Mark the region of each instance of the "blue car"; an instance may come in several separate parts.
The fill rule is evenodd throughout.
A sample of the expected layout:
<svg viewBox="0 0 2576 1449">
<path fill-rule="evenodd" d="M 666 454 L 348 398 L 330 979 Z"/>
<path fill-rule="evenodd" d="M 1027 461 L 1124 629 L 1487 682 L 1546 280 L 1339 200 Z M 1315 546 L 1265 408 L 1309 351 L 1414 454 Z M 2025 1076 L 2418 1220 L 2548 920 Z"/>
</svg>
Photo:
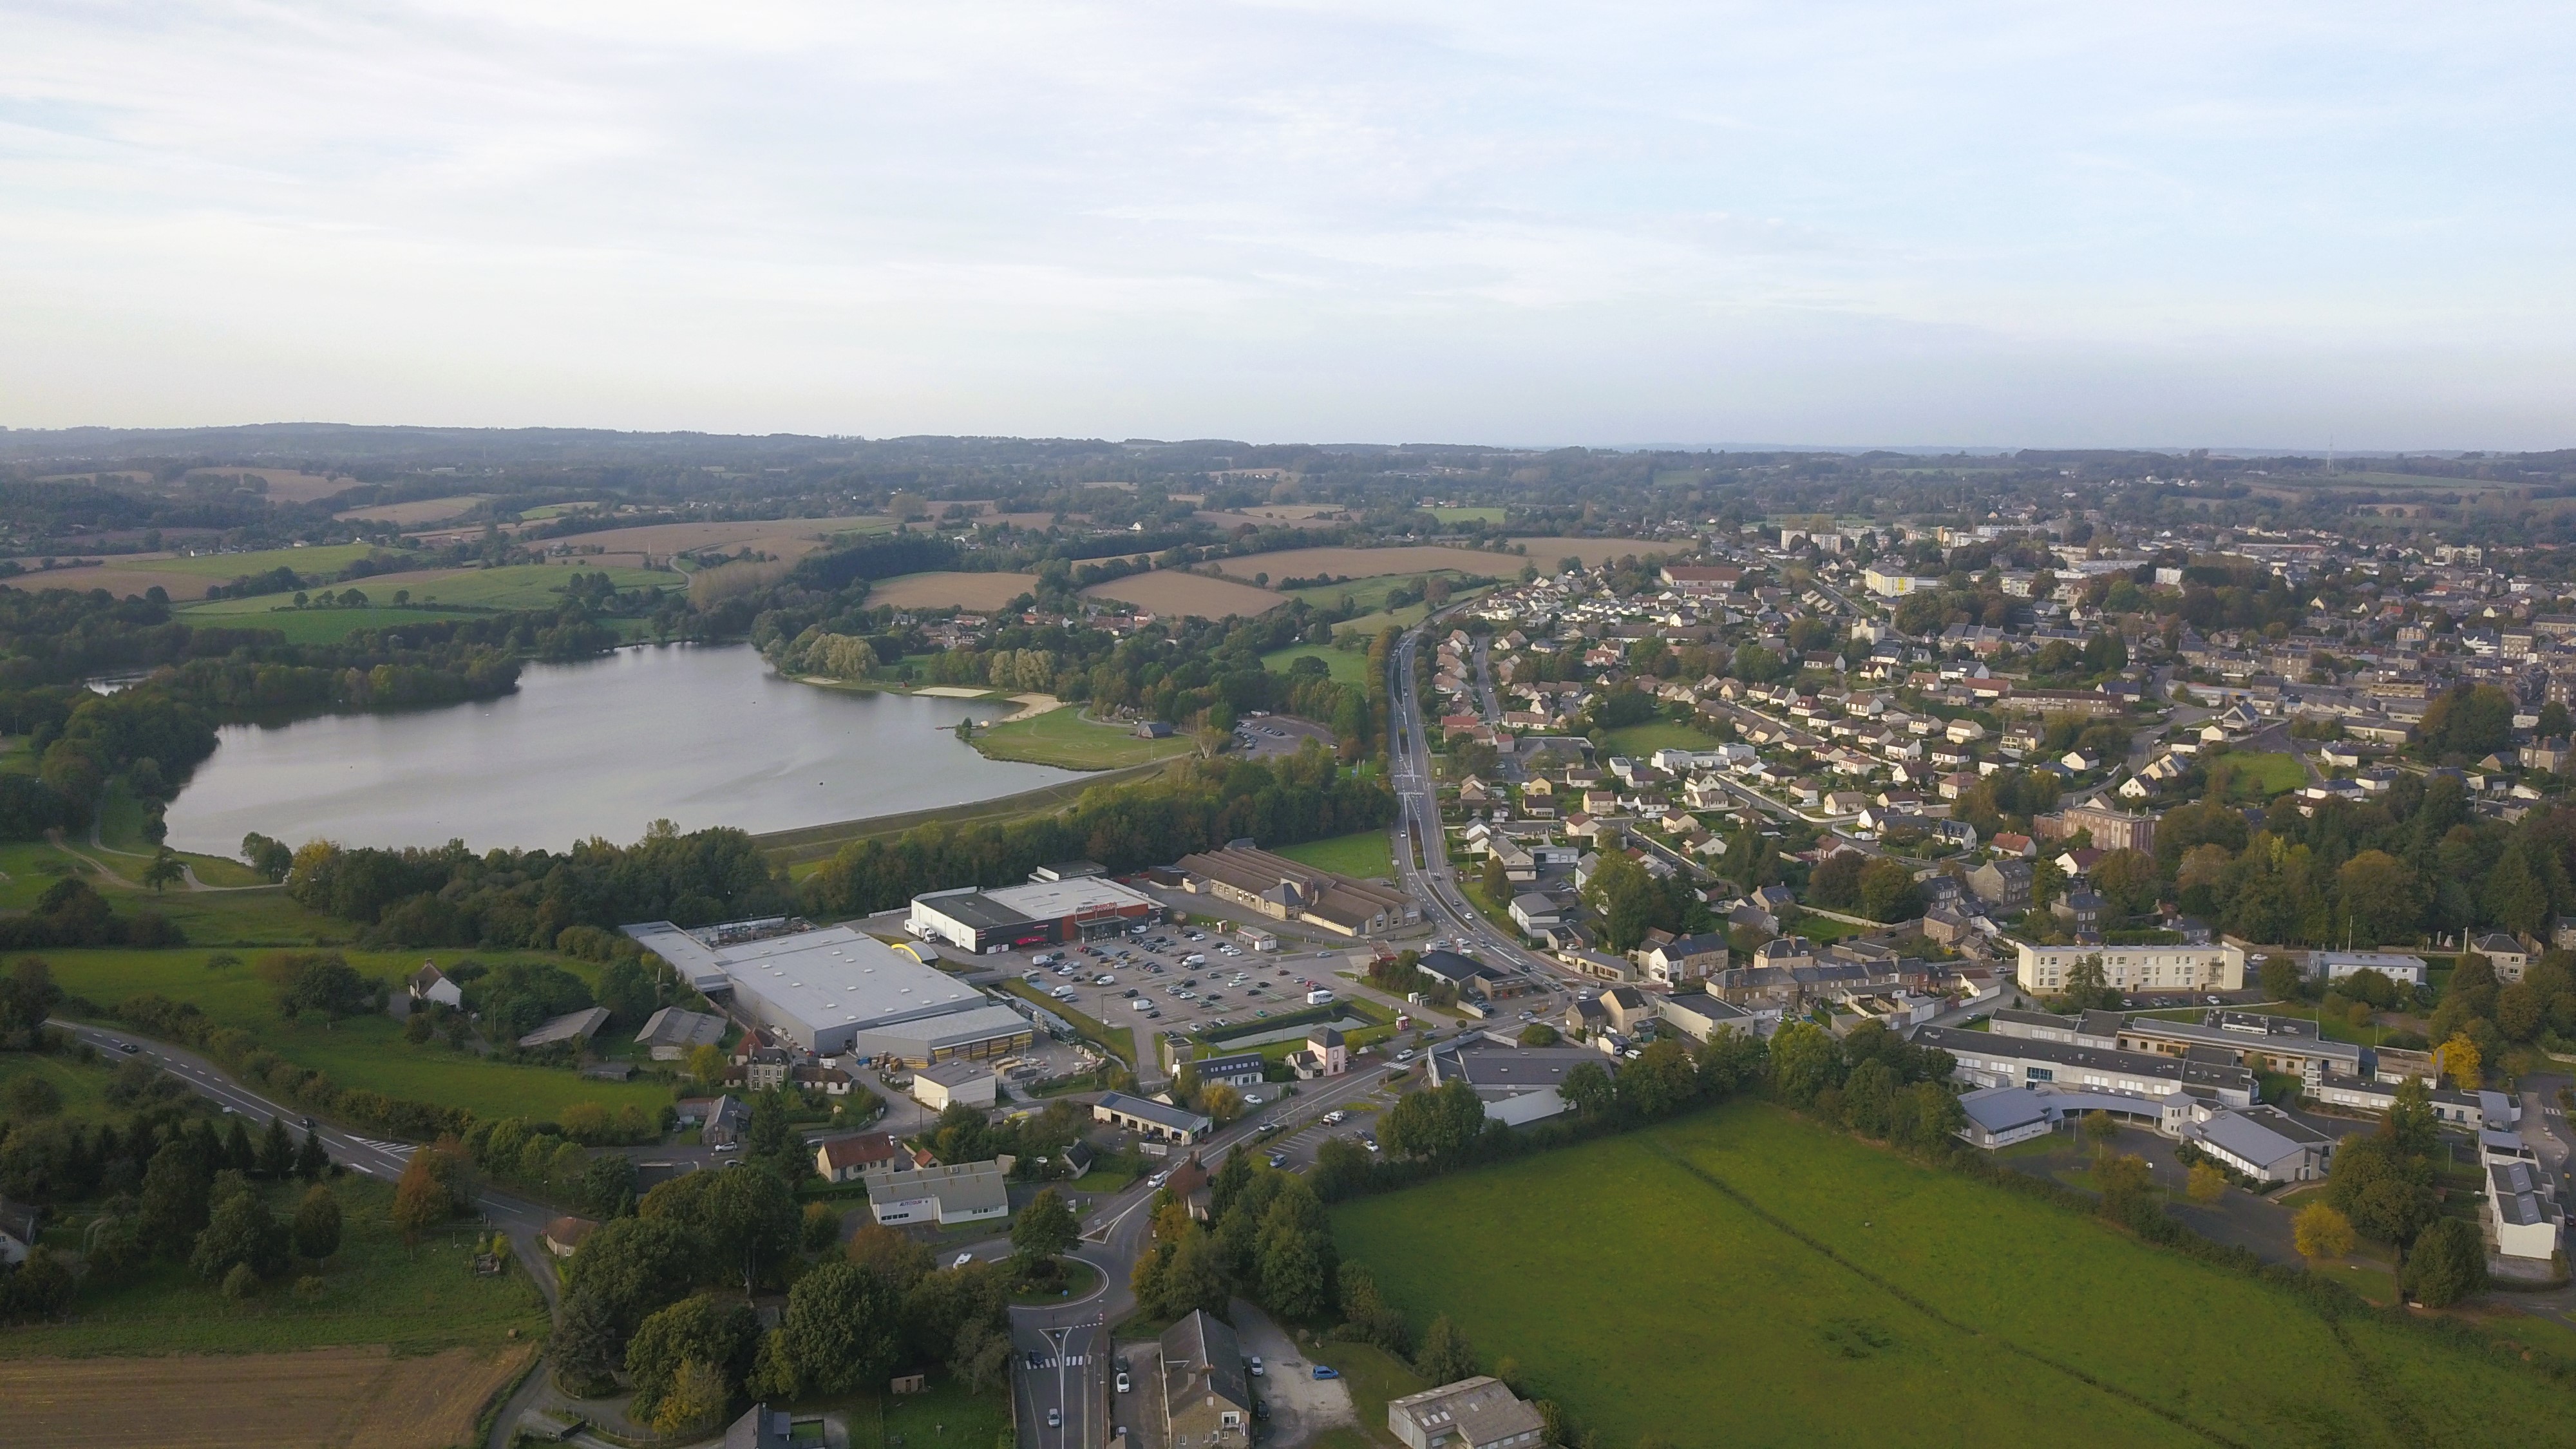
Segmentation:
<svg viewBox="0 0 2576 1449">
<path fill-rule="evenodd" d="M 1313 1378 L 1319 1380 L 1335 1379 L 1339 1377 L 1337 1370 L 1329 1366 L 1318 1364 L 1313 1366 Z"/>
</svg>

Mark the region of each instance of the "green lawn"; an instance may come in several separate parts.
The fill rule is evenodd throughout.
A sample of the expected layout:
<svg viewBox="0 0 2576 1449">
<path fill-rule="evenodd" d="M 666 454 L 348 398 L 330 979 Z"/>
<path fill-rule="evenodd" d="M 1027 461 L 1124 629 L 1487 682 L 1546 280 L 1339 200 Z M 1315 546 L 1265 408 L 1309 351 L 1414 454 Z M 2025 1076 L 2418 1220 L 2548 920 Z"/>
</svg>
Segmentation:
<svg viewBox="0 0 2576 1449">
<path fill-rule="evenodd" d="M 113 1120 L 120 1115 L 107 1104 L 105 1092 L 114 1064 L 103 1060 L 84 1064 L 68 1054 L 54 1055 L 11 1052 L 0 1055 L 0 1085 L 22 1076 L 36 1076 L 52 1083 L 61 1100 L 60 1117 L 86 1122 Z"/>
<path fill-rule="evenodd" d="M 1446 1311 L 1488 1362 L 1516 1358 L 1532 1395 L 1554 1399 L 1609 1445 L 1661 1434 L 1677 1445 L 2082 1443 L 2088 1445 L 2474 1445 L 2547 1441 L 2564 1425 L 2564 1392 L 2541 1377 L 2376 1319 L 2326 1321 L 2292 1295 L 2137 1243 L 2090 1217 L 1901 1160 L 1759 1104 L 1739 1104 L 1645 1131 L 1453 1177 L 1336 1209 L 1339 1243 L 1418 1324 Z"/>
<path fill-rule="evenodd" d="M 850 1449 L 986 1449 L 1008 1441 L 1012 1431 L 1010 1402 L 1007 1387 L 979 1396 L 944 1372 L 932 1372 L 926 1393 L 881 1398 L 862 1396 L 794 1406 L 798 1409 L 834 1407 L 848 1410 Z"/>
<path fill-rule="evenodd" d="M 1363 1445 L 1387 1446 L 1391 1449 L 1400 1449 L 1400 1442 L 1387 1429 L 1386 1403 L 1430 1387 L 1408 1364 L 1381 1349 L 1361 1343 L 1329 1342 L 1309 1346 L 1310 1361 L 1336 1367 L 1348 1389 L 1359 1427 L 1330 1430 L 1316 1441 L 1319 1449 L 1354 1449 Z"/>
<path fill-rule="evenodd" d="M 1368 675 L 1368 651 L 1364 648 L 1343 648 L 1306 644 L 1275 651 L 1262 656 L 1263 668 L 1271 672 L 1284 674 L 1297 659 L 1311 656 L 1324 660 L 1333 681 L 1349 685 L 1365 685 Z"/>
<path fill-rule="evenodd" d="M 1693 726 L 1670 721 L 1654 721 L 1606 732 L 1609 754 L 1641 759 L 1662 748 L 1677 748 L 1701 751 L 1715 748 L 1720 742 L 1713 736 Z"/>
<path fill-rule="evenodd" d="M 2209 762 L 2213 769 L 2223 763 L 2234 771 L 2231 798 L 2249 801 L 2261 801 L 2302 788 L 2308 779 L 2304 766 L 2296 755 L 2282 752 L 2258 752 L 2254 753 L 2230 753 Z"/>
<path fill-rule="evenodd" d="M 1459 507 L 1431 508 L 1425 510 L 1444 523 L 1482 522 L 1500 524 L 1505 521 L 1506 509 L 1499 506 Z"/>
<path fill-rule="evenodd" d="M 1275 853 L 1310 866 L 1361 879 L 1376 878 L 1393 879 L 1395 874 L 1390 834 L 1384 830 L 1369 830 L 1356 833 L 1276 848 Z"/>
<path fill-rule="evenodd" d="M 448 1047 L 439 1038 L 417 1046 L 402 1039 L 400 1023 L 381 1015 L 348 1019 L 329 1027 L 288 1022 L 279 1017 L 274 988 L 258 977 L 249 952 L 241 965 L 208 968 L 209 951 L 193 947 L 173 950 L 57 950 L 44 953 L 60 986 L 105 1008 L 147 991 L 195 1004 L 215 1023 L 247 1029 L 282 1058 L 325 1072 L 339 1086 L 373 1089 L 389 1095 L 467 1109 L 482 1117 L 550 1116 L 574 1102 L 595 1101 L 613 1109 L 631 1103 L 653 1110 L 671 1100 L 670 1087 L 659 1081 L 606 1082 L 585 1080 L 569 1069 L 495 1063 Z M 350 951 L 347 958 L 363 976 L 396 979 L 418 966 L 426 953 L 448 964 L 466 954 L 449 951 L 376 953 Z M 492 965 L 509 959 L 550 959 L 523 952 L 474 952 L 475 958 Z M 563 959 L 564 968 L 594 981 L 598 968 L 590 963 Z"/>
<path fill-rule="evenodd" d="M 467 612 L 446 608 L 401 608 L 373 605 L 361 608 L 298 609 L 277 604 L 277 596 L 260 596 L 251 600 L 221 601 L 217 606 L 199 606 L 181 611 L 183 617 L 200 624 L 278 630 L 290 644 L 334 643 L 361 629 L 385 629 L 438 620 L 472 617 Z M 257 609 L 223 607 L 235 603 L 262 605 Z"/>
<path fill-rule="evenodd" d="M 0 1337 L 0 1356 L 271 1352 L 352 1344 L 388 1343 L 397 1353 L 425 1352 L 455 1346 L 498 1346 L 515 1330 L 523 1338 L 544 1333 L 548 1320 L 538 1293 L 515 1262 L 498 1278 L 472 1274 L 467 1225 L 427 1234 L 416 1249 L 406 1248 L 389 1219 L 392 1185 L 348 1174 L 332 1184 L 343 1209 L 343 1249 L 319 1272 L 326 1286 L 320 1299 L 307 1303 L 291 1292 L 292 1279 L 311 1269 L 301 1262 L 250 1300 L 234 1303 L 179 1262 L 161 1262 L 124 1283 L 84 1285 L 77 1299 L 77 1322 L 22 1327 Z M 263 1187 L 280 1218 L 290 1218 L 304 1184 Z"/>
<path fill-rule="evenodd" d="M 1069 706 L 1019 721 L 996 724 L 978 731 L 972 742 L 986 757 L 1082 770 L 1108 770 L 1155 762 L 1194 752 L 1195 742 L 1179 735 L 1159 740 L 1139 738 L 1129 726 L 1090 723 L 1079 706 Z"/>
<path fill-rule="evenodd" d="M 1389 596 L 1401 587 L 1419 595 L 1430 579 L 1446 579 L 1453 587 L 1453 598 L 1467 593 L 1466 579 L 1477 577 L 1458 570 L 1444 569 L 1412 574 L 1383 575 L 1340 583 L 1310 585 L 1278 591 L 1319 608 L 1340 607 L 1346 599 L 1361 612 L 1382 610 Z M 1507 567 L 1499 555 L 1493 573 L 1482 577 L 1516 576 L 1520 562 L 1512 559 Z"/>
<path fill-rule="evenodd" d="M 307 577 L 320 573 L 333 574 L 378 550 L 371 544 L 342 544 L 135 561 L 135 567 L 206 578 L 221 582 L 268 572 L 283 566 Z"/>
</svg>

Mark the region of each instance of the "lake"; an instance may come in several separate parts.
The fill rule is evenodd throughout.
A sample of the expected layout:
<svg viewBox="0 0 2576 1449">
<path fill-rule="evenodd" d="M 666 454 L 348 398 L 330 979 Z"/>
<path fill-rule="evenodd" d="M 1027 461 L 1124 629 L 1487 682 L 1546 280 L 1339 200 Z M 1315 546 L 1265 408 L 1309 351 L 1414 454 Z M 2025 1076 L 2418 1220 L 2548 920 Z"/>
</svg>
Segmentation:
<svg viewBox="0 0 2576 1449">
<path fill-rule="evenodd" d="M 722 825 L 762 832 L 980 801 L 1078 777 L 1073 771 L 986 759 L 953 736 L 960 717 L 994 718 L 1012 708 L 1006 703 L 845 692 L 782 680 L 750 646 L 626 648 L 597 661 L 525 667 L 514 696 L 419 711 L 318 717 L 281 726 L 237 725 L 222 728 L 219 747 L 168 808 L 169 844 L 181 850 L 232 857 L 252 831 L 296 844 L 321 837 L 352 845 L 435 846 L 459 837 L 477 851 L 498 846 L 563 848 L 593 835 L 631 844 L 659 817 L 687 830 Z"/>
</svg>

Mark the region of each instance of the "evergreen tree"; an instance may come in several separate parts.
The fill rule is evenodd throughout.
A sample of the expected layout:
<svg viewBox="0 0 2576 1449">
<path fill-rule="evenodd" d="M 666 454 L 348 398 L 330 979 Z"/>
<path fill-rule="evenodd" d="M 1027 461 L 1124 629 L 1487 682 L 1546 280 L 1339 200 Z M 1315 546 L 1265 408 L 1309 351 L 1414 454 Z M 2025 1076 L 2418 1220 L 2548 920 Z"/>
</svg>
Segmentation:
<svg viewBox="0 0 2576 1449">
<path fill-rule="evenodd" d="M 331 1164 L 327 1151 L 321 1142 L 318 1132 L 307 1132 L 298 1147 L 293 1165 L 294 1175 L 307 1181 L 318 1182 L 329 1173 Z"/>
<path fill-rule="evenodd" d="M 213 1173 L 193 1136 L 175 1134 L 152 1156 L 142 1184 L 140 1210 L 144 1238 L 154 1251 L 176 1257 L 187 1253 L 210 1217 Z"/>
<path fill-rule="evenodd" d="M 259 1176 L 272 1180 L 282 1180 L 293 1172 L 295 1157 L 295 1146 L 285 1127 L 282 1116 L 271 1115 L 258 1147 L 256 1171 Z"/>
<path fill-rule="evenodd" d="M 614 1373 L 619 1362 L 617 1325 L 601 1293 L 586 1288 L 573 1290 L 565 1299 L 562 1315 L 546 1347 L 565 1386 L 577 1393 L 590 1394 L 608 1391 L 615 1383 Z"/>
</svg>

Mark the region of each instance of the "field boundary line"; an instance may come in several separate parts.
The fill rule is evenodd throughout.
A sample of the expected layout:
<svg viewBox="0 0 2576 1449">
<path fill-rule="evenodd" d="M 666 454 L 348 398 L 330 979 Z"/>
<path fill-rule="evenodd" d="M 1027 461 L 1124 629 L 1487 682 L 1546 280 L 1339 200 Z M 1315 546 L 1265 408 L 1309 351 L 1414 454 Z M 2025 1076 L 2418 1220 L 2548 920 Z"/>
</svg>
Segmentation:
<svg viewBox="0 0 2576 1449">
<path fill-rule="evenodd" d="M 2105 1382 L 2091 1374 L 2005 1337 L 1956 1320 L 1921 1298 L 1858 1263 L 1763 1206 L 1732 1184 L 1674 1152 L 1667 1144 L 1653 1140 L 1651 1148 L 1680 1171 L 1705 1183 L 1762 1221 L 1935 1322 L 1969 1336 L 1991 1342 L 2019 1357 L 2059 1373 L 2227 1449 L 2253 1449 L 2250 1445 L 2195 1422 L 2136 1393 Z"/>
</svg>

